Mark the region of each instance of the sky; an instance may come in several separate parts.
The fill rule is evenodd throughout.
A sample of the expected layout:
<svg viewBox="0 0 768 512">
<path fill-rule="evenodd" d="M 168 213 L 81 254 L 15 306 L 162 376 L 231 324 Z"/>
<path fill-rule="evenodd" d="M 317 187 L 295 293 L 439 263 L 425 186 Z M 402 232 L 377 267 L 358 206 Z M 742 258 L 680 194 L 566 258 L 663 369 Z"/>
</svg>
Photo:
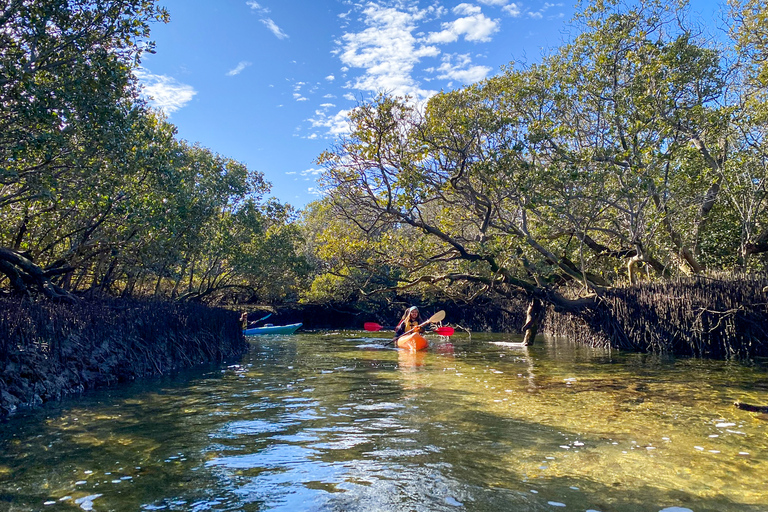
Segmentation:
<svg viewBox="0 0 768 512">
<path fill-rule="evenodd" d="M 493 76 L 509 63 L 533 63 L 575 35 L 570 23 L 574 10 L 571 2 L 494 0 L 451 1 L 385 0 L 373 1 L 315 0 L 159 0 L 171 15 L 169 24 L 153 24 L 151 38 L 156 44 L 156 53 L 145 55 L 137 75 L 152 106 L 165 112 L 169 122 L 177 126 L 179 138 L 245 164 L 249 168 L 263 173 L 272 186 L 271 196 L 300 209 L 321 196 L 316 181 L 321 170 L 314 160 L 347 130 L 345 113 L 380 92 L 409 96 L 419 100 Z M 707 19 L 717 12 L 717 0 L 692 0 L 692 7 Z"/>
</svg>

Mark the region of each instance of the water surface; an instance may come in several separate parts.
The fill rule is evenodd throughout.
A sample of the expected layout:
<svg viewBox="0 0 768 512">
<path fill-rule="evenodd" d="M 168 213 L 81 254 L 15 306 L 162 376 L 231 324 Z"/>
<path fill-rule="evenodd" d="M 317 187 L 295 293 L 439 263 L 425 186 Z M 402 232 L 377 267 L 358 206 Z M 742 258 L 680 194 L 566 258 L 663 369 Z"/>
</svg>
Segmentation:
<svg viewBox="0 0 768 512">
<path fill-rule="evenodd" d="M 511 339 L 496 335 L 456 335 L 449 340 L 433 338 L 428 353 L 408 354 L 380 346 L 387 339 L 358 331 L 251 338 L 251 350 L 238 364 L 192 372 L 95 393 L 18 416 L 0 426 L 0 511 L 54 510 L 435 511 L 763 511 L 768 511 L 768 416 L 735 409 L 734 400 L 768 405 L 768 372 L 764 365 L 692 360 L 592 350 L 560 340 L 548 340 L 528 349 L 492 343 Z"/>
</svg>

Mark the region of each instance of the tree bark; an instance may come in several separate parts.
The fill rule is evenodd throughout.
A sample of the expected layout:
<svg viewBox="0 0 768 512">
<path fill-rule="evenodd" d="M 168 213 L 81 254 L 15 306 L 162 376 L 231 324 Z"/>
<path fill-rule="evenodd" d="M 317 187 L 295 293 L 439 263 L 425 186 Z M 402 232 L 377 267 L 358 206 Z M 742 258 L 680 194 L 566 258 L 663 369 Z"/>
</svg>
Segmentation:
<svg viewBox="0 0 768 512">
<path fill-rule="evenodd" d="M 52 299 L 74 299 L 68 292 L 52 283 L 49 277 L 43 269 L 23 254 L 11 249 L 0 247 L 0 272 L 7 276 L 13 288 L 20 292 L 26 292 L 32 289 L 41 293 L 45 296 Z"/>
<path fill-rule="evenodd" d="M 541 301 L 537 298 L 532 298 L 529 303 L 526 314 L 526 322 L 522 329 L 523 333 L 523 345 L 528 346 L 533 345 L 540 326 L 541 321 L 545 313 L 545 309 Z"/>
</svg>

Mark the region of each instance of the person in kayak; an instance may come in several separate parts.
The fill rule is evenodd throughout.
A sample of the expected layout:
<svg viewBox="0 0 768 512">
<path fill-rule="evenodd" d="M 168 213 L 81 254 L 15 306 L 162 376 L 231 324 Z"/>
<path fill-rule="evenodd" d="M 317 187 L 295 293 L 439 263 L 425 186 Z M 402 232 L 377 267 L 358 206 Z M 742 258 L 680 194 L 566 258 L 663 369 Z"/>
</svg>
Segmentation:
<svg viewBox="0 0 768 512">
<path fill-rule="evenodd" d="M 414 329 L 414 332 L 419 332 L 423 330 L 418 324 L 423 323 L 423 321 L 416 306 L 412 306 L 406 310 L 400 322 L 397 326 L 395 332 L 396 337 L 402 336 L 404 333 Z"/>
</svg>

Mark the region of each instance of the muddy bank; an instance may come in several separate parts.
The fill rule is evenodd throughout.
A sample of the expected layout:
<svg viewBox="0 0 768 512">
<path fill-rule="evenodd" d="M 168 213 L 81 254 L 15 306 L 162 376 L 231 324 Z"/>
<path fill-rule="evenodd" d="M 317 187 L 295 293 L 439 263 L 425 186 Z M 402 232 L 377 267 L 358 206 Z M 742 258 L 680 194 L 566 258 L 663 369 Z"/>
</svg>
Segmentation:
<svg viewBox="0 0 768 512">
<path fill-rule="evenodd" d="M 69 304 L 0 298 L 0 417 L 4 417 L 22 407 L 33 406 L 86 390 L 147 376 L 164 374 L 179 369 L 206 363 L 226 361 L 245 352 L 248 346 L 242 335 L 237 313 L 189 303 L 141 302 L 118 300 L 85 301 Z"/>
<path fill-rule="evenodd" d="M 663 283 L 647 283 L 630 287 L 610 289 L 604 292 L 599 308 L 587 315 L 579 316 L 549 310 L 545 322 L 545 331 L 586 345 L 642 352 L 664 353 L 704 358 L 746 360 L 768 357 L 768 276 L 747 276 L 739 279 L 720 280 L 702 277 Z"/>
</svg>

